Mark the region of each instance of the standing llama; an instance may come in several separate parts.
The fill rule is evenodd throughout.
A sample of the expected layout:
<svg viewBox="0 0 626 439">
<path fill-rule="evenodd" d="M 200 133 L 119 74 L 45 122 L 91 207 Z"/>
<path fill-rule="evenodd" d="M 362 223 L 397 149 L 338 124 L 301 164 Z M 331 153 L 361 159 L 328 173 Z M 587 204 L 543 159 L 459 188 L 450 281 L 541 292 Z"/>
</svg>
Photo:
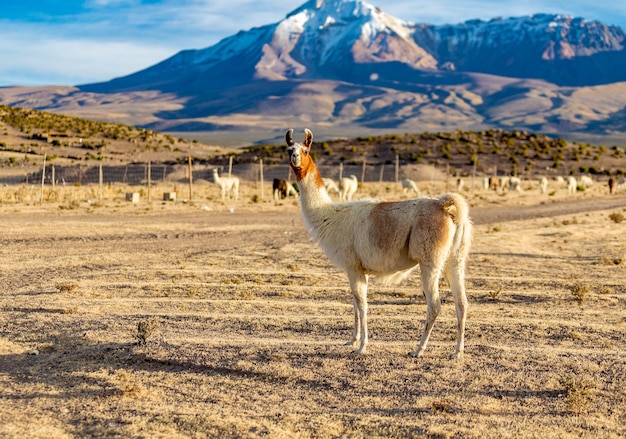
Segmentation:
<svg viewBox="0 0 626 439">
<path fill-rule="evenodd" d="M 233 176 L 229 177 L 221 177 L 218 175 L 218 171 L 215 167 L 213 170 L 213 177 L 215 184 L 221 188 L 221 197 L 223 202 L 227 193 L 231 199 L 234 194 L 235 200 L 238 200 L 239 178 Z"/>
<path fill-rule="evenodd" d="M 339 195 L 340 201 L 347 201 L 351 200 L 353 196 L 356 192 L 358 188 L 358 178 L 354 175 L 350 175 L 350 177 L 343 177 L 340 182 L 340 190 Z"/>
<path fill-rule="evenodd" d="M 451 287 L 457 315 L 457 344 L 453 358 L 461 358 L 464 348 L 464 333 L 468 305 L 464 282 L 466 259 L 470 250 L 472 225 L 467 204 L 463 197 L 457 194 L 446 194 L 437 199 L 421 198 L 392 202 L 364 200 L 334 203 L 325 188 L 320 174 L 310 154 L 313 136 L 311 130 L 305 129 L 305 142 L 294 143 L 292 128 L 285 133 L 289 162 L 295 174 L 300 191 L 303 218 L 311 235 L 332 262 L 347 274 L 353 298 L 354 314 L 354 327 L 352 337 L 347 344 L 355 348 L 355 353 L 365 353 L 368 342 L 367 310 L 368 277 L 374 276 L 388 283 L 401 281 L 420 265 L 423 291 L 427 301 L 427 311 L 423 333 L 418 348 L 408 355 L 420 357 L 426 348 L 436 318 L 440 311 L 439 280 L 442 273 Z"/>
<path fill-rule="evenodd" d="M 416 183 L 412 180 L 408 178 L 406 178 L 401 181 L 403 195 L 411 194 L 411 192 L 414 192 L 419 197 L 420 193 Z"/>
</svg>

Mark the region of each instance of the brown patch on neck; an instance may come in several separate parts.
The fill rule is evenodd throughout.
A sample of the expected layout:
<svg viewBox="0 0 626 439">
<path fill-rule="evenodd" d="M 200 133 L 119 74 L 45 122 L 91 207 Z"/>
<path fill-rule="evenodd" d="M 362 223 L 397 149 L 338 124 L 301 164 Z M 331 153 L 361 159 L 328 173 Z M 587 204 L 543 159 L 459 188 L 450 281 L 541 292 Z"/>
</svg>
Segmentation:
<svg viewBox="0 0 626 439">
<path fill-rule="evenodd" d="M 292 166 L 296 179 L 298 182 L 304 179 L 307 175 L 311 174 L 315 180 L 316 186 L 321 189 L 324 185 L 321 174 L 319 172 L 316 165 L 313 160 L 308 156 L 307 159 L 302 163 L 300 167 L 296 168 Z"/>
</svg>

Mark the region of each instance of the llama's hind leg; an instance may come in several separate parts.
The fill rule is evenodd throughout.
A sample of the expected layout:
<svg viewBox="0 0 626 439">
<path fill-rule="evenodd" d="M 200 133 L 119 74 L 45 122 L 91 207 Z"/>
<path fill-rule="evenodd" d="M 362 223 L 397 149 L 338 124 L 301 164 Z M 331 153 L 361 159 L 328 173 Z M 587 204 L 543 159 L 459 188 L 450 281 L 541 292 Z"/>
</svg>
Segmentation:
<svg viewBox="0 0 626 439">
<path fill-rule="evenodd" d="M 354 320 L 354 324 L 352 338 L 344 345 L 348 346 L 352 346 L 354 348 L 358 347 L 358 342 L 360 338 L 360 320 L 359 313 L 357 307 L 356 299 L 353 300 Z"/>
<path fill-rule="evenodd" d="M 427 310 L 424 329 L 419 345 L 415 351 L 408 353 L 413 357 L 421 357 L 428 344 L 429 338 L 436 319 L 440 312 L 441 306 L 438 287 L 440 270 L 431 266 L 421 264 L 421 274 L 423 289 L 427 304 Z"/>
<path fill-rule="evenodd" d="M 467 313 L 468 306 L 468 302 L 466 294 L 464 279 L 464 260 L 459 263 L 448 264 L 445 274 L 447 280 L 450 285 L 454 299 L 457 318 L 457 343 L 455 353 L 450 356 L 453 359 L 461 358 L 464 350 L 464 337 Z"/>
<path fill-rule="evenodd" d="M 361 354 L 366 352 L 368 341 L 367 312 L 368 312 L 367 295 L 368 280 L 365 274 L 360 273 L 349 276 L 351 290 L 353 295 L 355 316 L 355 325 L 353 331 L 353 339 L 347 344 L 358 348 L 353 353 Z"/>
</svg>

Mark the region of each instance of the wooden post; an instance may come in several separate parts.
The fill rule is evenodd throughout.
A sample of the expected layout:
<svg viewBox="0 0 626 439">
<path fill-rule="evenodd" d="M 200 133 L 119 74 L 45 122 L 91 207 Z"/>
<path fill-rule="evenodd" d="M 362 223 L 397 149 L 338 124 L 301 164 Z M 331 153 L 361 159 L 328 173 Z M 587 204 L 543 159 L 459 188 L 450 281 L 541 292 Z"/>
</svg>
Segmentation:
<svg viewBox="0 0 626 439">
<path fill-rule="evenodd" d="M 263 165 L 263 161 L 264 160 L 260 159 L 260 165 L 259 163 L 260 169 L 260 183 L 261 195 L 261 199 L 265 198 L 264 197 L 264 184 Z"/>
<path fill-rule="evenodd" d="M 44 198 L 44 192 L 45 172 L 45 167 L 46 159 L 46 155 L 44 152 L 43 159 L 42 173 L 41 186 L 41 204 L 43 204 Z"/>
<path fill-rule="evenodd" d="M 363 183 L 365 182 L 366 164 L 366 160 L 364 157 L 362 165 L 361 182 Z"/>
<path fill-rule="evenodd" d="M 340 183 L 343 177 L 343 162 L 340 162 L 339 171 L 339 181 Z"/>
<path fill-rule="evenodd" d="M 53 164 L 51 167 L 51 174 L 52 188 L 55 189 L 55 168 Z"/>
<path fill-rule="evenodd" d="M 233 158 L 232 154 L 229 158 L 229 162 L 228 177 L 230 178 L 232 174 L 232 168 Z"/>
<path fill-rule="evenodd" d="M 148 188 L 148 202 L 151 202 L 151 161 L 148 161 L 147 167 L 147 171 L 148 175 L 147 174 Z"/>
<path fill-rule="evenodd" d="M 383 182 L 384 168 L 384 164 L 381 164 L 380 172 L 379 177 L 379 183 L 381 183 Z"/>
<path fill-rule="evenodd" d="M 103 199 L 103 171 L 102 162 L 100 162 L 99 165 L 99 202 L 102 203 Z"/>
<path fill-rule="evenodd" d="M 192 199 L 192 162 L 191 153 L 189 153 L 188 158 L 188 163 L 189 183 L 189 201 L 193 200 Z"/>
<path fill-rule="evenodd" d="M 395 163 L 395 182 L 398 183 L 399 181 L 399 156 L 400 155 L 396 154 Z"/>
</svg>

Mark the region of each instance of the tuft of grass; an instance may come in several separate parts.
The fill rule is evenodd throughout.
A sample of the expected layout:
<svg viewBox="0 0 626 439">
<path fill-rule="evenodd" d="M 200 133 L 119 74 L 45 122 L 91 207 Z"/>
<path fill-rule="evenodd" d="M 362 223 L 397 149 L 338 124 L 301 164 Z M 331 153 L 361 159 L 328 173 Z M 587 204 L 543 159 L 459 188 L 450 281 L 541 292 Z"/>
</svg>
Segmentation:
<svg viewBox="0 0 626 439">
<path fill-rule="evenodd" d="M 61 293 L 71 293 L 75 292 L 78 288 L 78 286 L 79 286 L 77 282 L 69 281 L 65 281 L 63 282 L 57 282 L 55 285 L 56 290 L 57 290 Z"/>
<path fill-rule="evenodd" d="M 432 401 L 431 408 L 433 413 L 454 413 L 454 408 L 452 407 L 452 403 L 449 398 L 445 397 Z"/>
<path fill-rule="evenodd" d="M 570 287 L 570 291 L 572 295 L 579 305 L 584 304 L 586 298 L 590 291 L 588 286 L 580 282 L 576 282 Z"/>
<path fill-rule="evenodd" d="M 616 223 L 620 223 L 626 219 L 626 217 L 620 212 L 615 212 L 610 214 L 609 214 L 608 218 L 614 222 Z"/>
<path fill-rule="evenodd" d="M 496 287 L 488 292 L 488 294 L 491 300 L 497 300 L 500 295 L 502 291 L 502 288 L 500 287 Z"/>
<path fill-rule="evenodd" d="M 595 388 L 595 383 L 590 379 L 584 376 L 578 376 L 570 374 L 560 378 L 559 383 L 564 387 L 565 403 L 568 411 L 577 415 L 583 414 L 588 412 L 590 404 L 592 401 Z"/>
<path fill-rule="evenodd" d="M 148 319 L 138 322 L 137 327 L 137 332 L 136 336 L 139 345 L 146 345 L 149 339 L 160 327 L 160 323 L 157 317 L 152 318 Z"/>
</svg>

